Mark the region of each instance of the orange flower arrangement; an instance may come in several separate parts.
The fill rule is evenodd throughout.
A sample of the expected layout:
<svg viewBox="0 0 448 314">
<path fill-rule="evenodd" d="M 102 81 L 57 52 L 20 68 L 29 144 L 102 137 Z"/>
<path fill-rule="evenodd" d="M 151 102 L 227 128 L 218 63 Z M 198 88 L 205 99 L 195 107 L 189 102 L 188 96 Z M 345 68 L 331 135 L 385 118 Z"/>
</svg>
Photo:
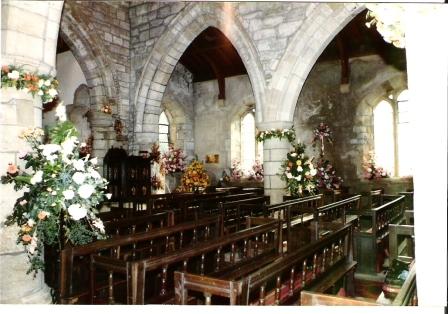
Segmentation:
<svg viewBox="0 0 448 314">
<path fill-rule="evenodd" d="M 206 188 L 209 184 L 210 180 L 202 162 L 200 162 L 197 160 L 193 160 L 189 166 L 187 167 L 185 172 L 182 177 L 181 182 L 181 192 L 192 192 L 197 190 L 200 188 Z"/>
</svg>

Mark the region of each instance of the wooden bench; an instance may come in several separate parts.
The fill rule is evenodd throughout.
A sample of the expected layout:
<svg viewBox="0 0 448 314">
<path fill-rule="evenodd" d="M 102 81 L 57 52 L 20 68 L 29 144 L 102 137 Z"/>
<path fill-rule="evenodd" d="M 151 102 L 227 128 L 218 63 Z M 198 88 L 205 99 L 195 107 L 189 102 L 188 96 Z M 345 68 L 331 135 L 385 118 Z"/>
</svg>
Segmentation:
<svg viewBox="0 0 448 314">
<path fill-rule="evenodd" d="M 149 215 L 145 215 L 134 217 L 123 218 L 119 220 L 108 221 L 104 223 L 106 234 L 111 235 L 117 235 L 134 234 L 140 232 L 147 232 L 157 228 L 162 228 L 166 226 L 170 226 L 174 225 L 174 221 L 173 212 L 162 212 L 157 214 Z"/>
<path fill-rule="evenodd" d="M 229 202 L 243 200 L 250 198 L 258 197 L 255 193 L 250 192 L 248 193 L 244 193 L 224 195 L 217 197 L 204 198 L 198 199 L 194 199 L 187 201 L 182 204 L 182 210 L 184 214 L 185 219 L 195 219 L 208 215 L 217 214 L 219 211 L 219 204 Z"/>
<path fill-rule="evenodd" d="M 218 206 L 218 212 L 223 218 L 224 223 L 222 228 L 224 228 L 223 233 L 229 233 L 237 231 L 242 229 L 245 227 L 244 224 L 247 216 L 253 217 L 262 216 L 264 215 L 264 210 L 266 203 L 266 198 L 263 196 L 256 196 L 258 197 L 247 198 L 239 200 L 234 201 L 220 202 Z"/>
<path fill-rule="evenodd" d="M 292 237 L 293 229 L 297 229 L 300 224 L 304 224 L 310 221 L 313 217 L 308 213 L 312 213 L 316 208 L 320 207 L 323 203 L 321 194 L 299 198 L 292 198 L 281 203 L 266 206 L 264 210 L 264 216 L 267 217 L 279 218 L 283 219 L 283 239 L 286 244 L 285 251 L 291 251 L 294 239 L 294 243 L 298 243 L 300 239 L 296 235 L 301 232 L 296 230 L 296 231 Z"/>
<path fill-rule="evenodd" d="M 127 304 L 164 303 L 173 303 L 174 291 L 173 272 L 180 269 L 201 274 L 205 274 L 217 271 L 224 271 L 229 267 L 252 265 L 278 257 L 281 251 L 281 243 L 280 220 L 257 218 L 248 218 L 247 229 L 219 238 L 203 242 L 191 247 L 177 250 L 174 252 L 153 258 L 128 261 L 115 258 L 96 255 L 91 255 L 91 279 L 96 277 L 97 273 L 101 271 L 108 273 L 118 274 L 124 277 L 126 281 Z M 91 280 L 92 302 L 94 301 L 95 281 Z M 112 300 L 111 295 L 108 300 Z M 252 224 L 260 224 L 255 226 Z"/>
<path fill-rule="evenodd" d="M 328 222 L 339 222 L 343 224 L 351 224 L 355 229 L 358 225 L 358 217 L 355 213 L 359 210 L 359 205 L 361 196 L 357 195 L 329 204 L 323 206 L 322 195 L 318 195 L 292 199 L 279 204 L 267 206 L 266 211 L 267 215 L 275 217 L 282 217 L 285 221 L 283 227 L 285 233 L 284 238 L 287 242 L 286 246 L 289 251 L 296 247 L 302 245 L 308 241 L 309 236 L 302 236 L 304 228 L 307 224 L 314 223 L 320 224 Z"/>
<path fill-rule="evenodd" d="M 413 191 L 407 191 L 405 192 L 400 192 L 399 195 L 404 195 L 405 197 L 405 210 L 413 211 L 414 193 Z"/>
<path fill-rule="evenodd" d="M 414 250 L 415 246 L 414 239 L 413 212 L 414 211 L 405 211 L 403 219 L 400 224 L 389 224 L 389 258 L 392 262 L 392 260 L 396 259 L 408 262 L 412 261 L 415 257 Z"/>
<path fill-rule="evenodd" d="M 357 272 L 366 273 L 374 274 L 380 272 L 384 256 L 383 255 L 384 249 L 387 248 L 387 242 L 389 234 L 389 224 L 393 224 L 401 221 L 403 214 L 405 196 L 394 196 L 389 197 L 390 201 L 386 202 L 378 207 L 357 212 L 360 217 L 360 225 L 359 230 L 355 233 L 356 257 L 359 264 Z"/>
<path fill-rule="evenodd" d="M 60 303 L 69 303 L 86 302 L 85 297 L 89 294 L 88 285 L 89 280 L 88 275 L 85 271 L 88 267 L 90 261 L 89 255 L 101 253 L 126 260 L 143 256 L 156 256 L 183 247 L 195 244 L 199 241 L 204 238 L 210 239 L 220 237 L 222 219 L 218 216 L 201 219 L 196 222 L 188 222 L 164 228 L 155 229 L 147 232 L 118 236 L 105 240 L 96 241 L 89 244 L 73 247 L 67 247 L 61 251 L 61 260 L 59 284 L 59 299 Z"/>
<path fill-rule="evenodd" d="M 256 270 L 249 268 L 231 272 L 213 274 L 204 276 L 183 271 L 175 271 L 175 298 L 176 304 L 186 304 L 194 295 L 197 301 L 202 297 L 204 301 L 196 303 L 201 304 L 260 305 L 269 305 L 292 304 L 297 301 L 301 290 L 312 286 L 316 289 L 320 287 L 327 287 L 348 274 L 352 274 L 356 265 L 354 261 L 350 260 L 350 225 L 335 224 L 333 232 L 314 241 L 296 251 L 283 255 L 260 269 Z"/>
<path fill-rule="evenodd" d="M 344 297 L 320 293 L 304 290 L 301 293 L 301 305 L 322 306 L 380 306 L 381 304 L 371 300 L 360 298 L 356 298 Z M 414 264 L 410 270 L 409 274 L 395 299 L 393 300 L 391 305 L 396 306 L 417 306 L 418 304 L 416 285 L 416 271 Z"/>
</svg>

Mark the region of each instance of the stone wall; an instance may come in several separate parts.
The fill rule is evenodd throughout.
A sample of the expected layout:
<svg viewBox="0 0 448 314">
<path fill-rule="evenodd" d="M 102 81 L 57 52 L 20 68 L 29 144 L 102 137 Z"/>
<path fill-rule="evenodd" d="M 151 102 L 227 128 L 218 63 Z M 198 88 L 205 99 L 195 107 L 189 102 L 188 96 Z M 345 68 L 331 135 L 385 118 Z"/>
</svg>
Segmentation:
<svg viewBox="0 0 448 314">
<path fill-rule="evenodd" d="M 128 10 L 128 5 L 120 2 L 108 2 L 74 1 L 65 3 L 64 9 L 61 21 L 61 35 L 69 46 L 85 75 L 91 98 L 91 119 L 94 141 L 94 155 L 102 159 L 108 149 L 113 145 L 117 146 L 122 145 L 127 146 L 126 138 L 132 123 L 130 112 L 130 100 L 129 96 L 130 80 L 130 64 L 129 60 L 130 50 L 130 28 Z M 120 119 L 124 125 L 124 138 L 118 138 L 113 128 L 115 119 Z M 108 115 L 100 111 L 101 107 L 104 102 L 112 103 L 113 115 Z"/>
<path fill-rule="evenodd" d="M 226 100 L 218 100 L 218 85 L 217 80 L 195 83 L 194 86 L 194 93 L 195 101 L 194 114 L 195 153 L 198 155 L 199 160 L 205 160 L 206 154 L 219 154 L 219 163 L 213 164 L 205 164 L 208 171 L 213 173 L 213 178 L 220 178 L 223 170 L 229 168 L 231 164 L 231 140 L 232 124 L 239 124 L 242 115 L 254 106 L 255 102 L 250 82 L 247 75 L 229 77 L 225 79 L 226 89 Z"/>
<path fill-rule="evenodd" d="M 406 88 L 405 74 L 386 64 L 377 56 L 350 59 L 351 74 L 350 79 L 350 91 L 346 93 L 340 93 L 340 62 L 326 62 L 316 64 L 310 73 L 304 85 L 296 106 L 294 123 L 298 137 L 306 145 L 309 154 L 318 157 L 320 151 L 312 149 L 313 131 L 321 121 L 328 124 L 333 133 L 333 144 L 325 144 L 325 157 L 333 162 L 338 174 L 345 180 L 344 185 L 352 187 L 354 191 L 366 190 L 373 184 L 362 179 L 363 173 L 362 164 L 363 158 L 373 148 L 373 106 L 377 104 L 382 97 L 386 97 L 394 91 L 399 91 Z M 384 186 L 391 193 L 412 187 L 412 180 L 394 178 L 377 181 L 374 186 Z"/>
<path fill-rule="evenodd" d="M 193 83 L 193 79 L 192 75 L 182 64 L 178 63 L 175 68 L 167 85 L 167 87 L 162 100 L 162 106 L 161 110 L 166 110 L 168 117 L 170 120 L 170 140 L 175 147 L 183 149 L 189 157 L 193 157 L 195 152 L 194 129 L 194 104 Z"/>
</svg>

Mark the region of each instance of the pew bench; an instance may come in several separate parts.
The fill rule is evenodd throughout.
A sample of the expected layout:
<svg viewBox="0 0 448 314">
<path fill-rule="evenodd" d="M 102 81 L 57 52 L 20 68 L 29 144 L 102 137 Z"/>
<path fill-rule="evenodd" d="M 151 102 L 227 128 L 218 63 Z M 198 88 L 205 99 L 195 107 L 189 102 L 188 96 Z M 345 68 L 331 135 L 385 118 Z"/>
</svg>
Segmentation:
<svg viewBox="0 0 448 314">
<path fill-rule="evenodd" d="M 222 274 L 208 275 L 193 274 L 186 271 L 176 271 L 174 276 L 175 286 L 175 298 L 176 304 L 186 304 L 193 294 L 196 298 L 198 304 L 262 305 L 270 305 L 293 304 L 297 301 L 301 290 L 320 283 L 325 286 L 342 278 L 353 271 L 357 263 L 350 260 L 350 225 L 338 225 L 332 232 L 295 251 L 284 254 L 260 269 L 247 268 L 238 272 Z M 335 274 L 341 277 L 335 279 Z M 326 279 L 329 274 L 332 279 Z M 199 302 L 202 295 L 203 302 Z"/>
<path fill-rule="evenodd" d="M 303 290 L 300 296 L 300 301 L 302 305 L 321 306 L 379 306 L 383 305 L 373 300 L 356 297 L 356 298 L 338 296 L 321 293 L 315 291 Z M 409 274 L 396 297 L 392 300 L 391 305 L 396 306 L 417 306 L 418 304 L 416 285 L 416 274 L 415 263 L 411 268 Z"/>
<path fill-rule="evenodd" d="M 258 217 L 254 219 L 247 217 L 247 223 L 248 228 L 223 237 L 201 242 L 194 246 L 180 249 L 170 253 L 151 258 L 133 260 L 127 261 L 108 256 L 91 255 L 90 272 L 91 283 L 90 288 L 92 297 L 91 302 L 95 302 L 96 283 L 93 279 L 99 271 L 124 277 L 126 281 L 126 304 L 142 304 L 149 303 L 153 304 L 168 303 L 174 303 L 174 288 L 173 277 L 174 271 L 181 269 L 195 273 L 206 274 L 218 271 L 228 271 L 240 267 L 253 267 L 266 259 L 271 260 L 281 254 L 281 242 L 280 221 Z M 109 285 L 109 301 L 113 302 L 112 279 Z"/>
<path fill-rule="evenodd" d="M 389 224 L 389 256 L 390 260 L 396 259 L 407 262 L 411 262 L 415 257 L 414 250 L 415 246 L 414 239 L 414 232 L 413 219 L 413 211 L 405 211 L 404 215 L 404 219 L 398 224 Z"/>
<path fill-rule="evenodd" d="M 220 237 L 222 220 L 220 216 L 215 216 L 202 219 L 195 222 L 188 222 L 164 228 L 160 228 L 145 232 L 126 235 L 115 236 L 109 239 L 97 241 L 84 245 L 64 248 L 61 252 L 61 266 L 59 282 L 59 302 L 64 304 L 71 303 L 88 302 L 89 292 L 89 273 L 84 271 L 89 268 L 90 254 L 99 254 L 113 256 L 118 259 L 127 260 L 144 257 L 152 257 L 184 247 L 194 245 L 204 239 L 210 239 Z"/>
<path fill-rule="evenodd" d="M 356 212 L 360 217 L 360 225 L 359 230 L 355 232 L 356 253 L 356 257 L 359 264 L 357 269 L 361 273 L 367 273 L 374 274 L 380 272 L 382 268 L 382 264 L 384 257 L 383 253 L 387 246 L 389 231 L 388 225 L 400 222 L 403 216 L 404 202 L 405 196 L 394 196 L 391 200 L 378 207 L 371 209 L 363 210 Z"/>
</svg>

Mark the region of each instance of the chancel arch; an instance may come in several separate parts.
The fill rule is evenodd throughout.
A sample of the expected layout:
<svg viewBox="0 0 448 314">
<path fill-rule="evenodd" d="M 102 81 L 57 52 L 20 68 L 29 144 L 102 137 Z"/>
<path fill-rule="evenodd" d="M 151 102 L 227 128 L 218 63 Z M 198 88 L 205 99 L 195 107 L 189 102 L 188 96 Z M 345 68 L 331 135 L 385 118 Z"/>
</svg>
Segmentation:
<svg viewBox="0 0 448 314">
<path fill-rule="evenodd" d="M 135 119 L 133 143 L 129 143 L 134 150 L 138 149 L 139 145 L 154 141 L 156 137 L 156 125 L 151 122 L 159 109 L 168 82 L 175 66 L 185 50 L 194 39 L 204 30 L 209 27 L 216 27 L 229 39 L 238 52 L 247 70 L 253 88 L 257 106 L 263 106 L 264 101 L 265 81 L 257 53 L 252 42 L 236 16 L 230 11 L 226 11 L 221 4 L 207 7 L 202 4 L 189 4 L 177 17 L 172 20 L 167 30 L 156 43 L 144 67 L 142 77 L 138 80 L 135 101 Z M 261 121 L 261 111 L 257 112 L 257 121 Z"/>
</svg>

